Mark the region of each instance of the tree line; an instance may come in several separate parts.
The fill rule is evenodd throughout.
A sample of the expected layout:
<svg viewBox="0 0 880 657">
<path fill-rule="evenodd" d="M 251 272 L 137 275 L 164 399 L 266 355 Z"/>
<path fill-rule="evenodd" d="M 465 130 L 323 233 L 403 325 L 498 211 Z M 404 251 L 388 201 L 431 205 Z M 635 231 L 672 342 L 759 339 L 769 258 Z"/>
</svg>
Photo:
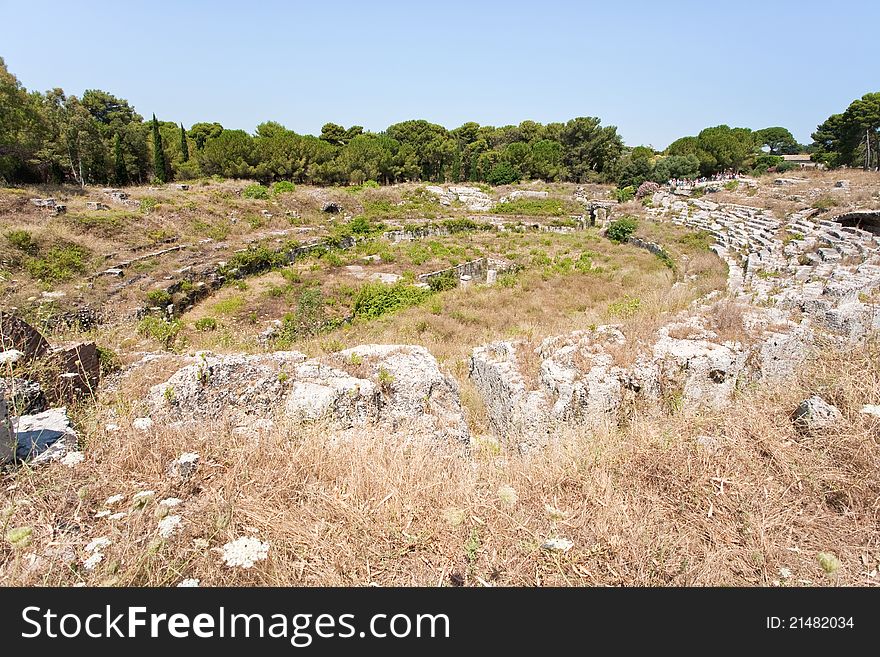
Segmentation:
<svg viewBox="0 0 880 657">
<path fill-rule="evenodd" d="M 281 180 L 318 185 L 359 184 L 369 180 L 387 184 L 406 181 L 511 183 L 524 179 L 583 182 L 617 182 L 620 186 L 708 175 L 722 171 L 763 170 L 782 166 L 782 154 L 804 150 L 785 127 L 773 127 L 755 131 L 725 125 L 706 128 L 696 136 L 677 139 L 663 153 L 647 147 L 626 148 L 615 126 L 604 126 L 597 117 L 578 117 L 565 122 L 543 124 L 532 121 L 500 127 L 482 126 L 472 121 L 452 130 L 424 120 L 403 121 L 375 134 L 357 126 L 324 125 L 319 136 L 297 134 L 272 120 L 258 125 L 254 134 L 208 122 L 196 123 L 187 129 L 180 123 L 142 118 L 126 100 L 100 90 L 86 90 L 80 98 L 56 88 L 44 93 L 28 92 L 0 60 L 0 179 L 10 183 L 26 182 L 128 185 L 216 175 L 231 178 L 251 178 L 267 184 Z M 833 116 L 820 127 L 812 147 L 827 164 L 851 163 L 866 151 L 868 164 L 879 158 L 876 99 Z M 875 127 L 862 130 L 866 120 Z"/>
</svg>

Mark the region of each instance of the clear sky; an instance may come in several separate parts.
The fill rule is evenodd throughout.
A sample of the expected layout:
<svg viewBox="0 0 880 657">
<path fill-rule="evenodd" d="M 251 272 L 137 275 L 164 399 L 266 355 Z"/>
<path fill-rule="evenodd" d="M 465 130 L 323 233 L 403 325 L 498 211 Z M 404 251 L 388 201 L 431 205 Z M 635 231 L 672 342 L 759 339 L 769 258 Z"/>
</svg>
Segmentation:
<svg viewBox="0 0 880 657">
<path fill-rule="evenodd" d="M 226 127 L 252 131 L 262 121 L 275 120 L 298 132 L 317 134 L 326 121 L 378 130 L 405 119 L 422 118 L 453 128 L 469 120 L 496 126 L 532 119 L 543 123 L 593 115 L 618 127 L 626 142 L 663 148 L 674 139 L 720 123 L 755 128 L 783 124 L 803 143 L 819 123 L 868 91 L 880 91 L 880 49 L 877 45 L 880 3 L 875 0 L 755 0 L 684 2 L 517 0 L 419 2 L 326 0 L 249 2 L 162 0 L 131 2 L 0 0 L 0 56 L 28 89 L 44 91 L 55 86 L 77 95 L 90 88 L 102 89 L 129 100 L 143 116 L 179 122 L 218 121 Z"/>
</svg>

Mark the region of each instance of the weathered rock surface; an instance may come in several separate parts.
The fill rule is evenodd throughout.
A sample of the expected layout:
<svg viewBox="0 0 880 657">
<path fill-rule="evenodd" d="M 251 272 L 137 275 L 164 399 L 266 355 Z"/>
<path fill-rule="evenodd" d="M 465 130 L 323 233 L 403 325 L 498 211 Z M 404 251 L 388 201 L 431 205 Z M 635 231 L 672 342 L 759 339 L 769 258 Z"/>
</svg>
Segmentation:
<svg viewBox="0 0 880 657">
<path fill-rule="evenodd" d="M 77 449 L 77 435 L 71 425 L 65 407 L 57 407 L 37 414 L 20 416 L 12 419 L 12 426 L 16 440 L 16 460 L 21 461 L 28 460 L 33 466 L 59 459 L 69 452 Z"/>
<path fill-rule="evenodd" d="M 100 364 L 96 344 L 92 342 L 77 342 L 53 347 L 46 356 L 46 366 L 52 372 L 54 380 L 54 387 L 49 391 L 52 400 L 69 401 L 85 395 L 96 393 L 100 377 Z"/>
<path fill-rule="evenodd" d="M 297 352 L 279 352 L 256 356 L 200 354 L 193 364 L 185 366 L 164 383 L 152 387 L 148 399 L 154 417 L 161 415 L 176 421 L 206 418 L 225 419 L 239 426 L 252 426 L 256 420 L 270 420 L 277 415 L 299 421 L 327 420 L 343 430 L 378 423 L 395 430 L 465 441 L 470 438 L 463 416 L 457 384 L 441 372 L 434 357 L 423 347 L 394 345 L 365 345 L 317 359 L 309 359 Z"/>
<path fill-rule="evenodd" d="M 426 186 L 427 191 L 438 196 L 439 200 L 442 205 L 450 205 L 456 201 L 460 202 L 472 211 L 489 211 L 494 205 L 494 201 L 485 193 L 478 188 L 466 186 L 452 186 L 447 189 L 436 185 Z"/>
<path fill-rule="evenodd" d="M 22 378 L 14 377 L 2 377 L 0 381 L 0 395 L 8 399 L 8 405 L 15 414 L 30 414 L 42 412 L 46 409 L 46 397 L 39 383 Z"/>
<path fill-rule="evenodd" d="M 724 407 L 741 384 L 760 379 L 773 379 L 790 375 L 809 353 L 812 331 L 785 318 L 785 314 L 773 309 L 755 308 L 742 304 L 705 306 L 688 312 L 660 328 L 649 345 L 630 344 L 620 327 L 608 326 L 545 339 L 534 353 L 540 361 L 538 379 L 530 382 L 524 377 L 518 352 L 526 347 L 523 343 L 497 342 L 474 349 L 470 361 L 470 377 L 485 402 L 489 419 L 496 433 L 515 443 L 521 450 L 543 445 L 559 423 L 570 423 L 593 429 L 617 423 L 626 402 L 642 400 L 650 404 L 669 403 L 687 410 Z M 731 324 L 724 327 L 736 339 L 722 339 L 712 322 Z"/>
<path fill-rule="evenodd" d="M 797 429 L 803 433 L 825 430 L 832 428 L 838 423 L 842 416 L 838 408 L 828 403 L 819 396 L 812 396 L 799 404 L 792 416 L 792 421 Z"/>
<path fill-rule="evenodd" d="M 18 350 L 24 354 L 25 359 L 30 360 L 44 355 L 49 350 L 49 343 L 40 332 L 19 317 L 0 311 L 0 350 Z"/>
<path fill-rule="evenodd" d="M 9 417 L 6 400 L 3 395 L 0 395 L 0 463 L 7 463 L 13 460 L 15 454 L 17 442 L 15 436 Z"/>
</svg>

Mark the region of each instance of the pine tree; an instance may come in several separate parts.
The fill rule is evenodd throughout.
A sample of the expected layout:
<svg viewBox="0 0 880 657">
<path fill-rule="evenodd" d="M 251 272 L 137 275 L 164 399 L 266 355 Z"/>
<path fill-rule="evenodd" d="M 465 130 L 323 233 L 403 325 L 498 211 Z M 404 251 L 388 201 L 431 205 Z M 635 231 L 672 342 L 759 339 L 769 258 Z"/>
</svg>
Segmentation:
<svg viewBox="0 0 880 657">
<path fill-rule="evenodd" d="M 186 134 L 186 132 L 181 122 L 180 126 L 181 140 L 181 146 L 182 158 L 183 162 L 187 162 L 189 159 L 189 152 Z"/>
<path fill-rule="evenodd" d="M 163 149 L 161 136 L 159 130 L 159 125 L 154 113 L 152 119 L 152 136 L 154 152 L 153 159 L 154 176 L 157 181 L 164 184 L 167 180 L 166 169 L 166 159 Z"/>
<path fill-rule="evenodd" d="M 118 185 L 124 185 L 128 183 L 128 173 L 123 154 L 121 138 L 118 132 L 114 137 L 113 145 L 114 155 L 114 169 L 115 183 Z"/>
</svg>

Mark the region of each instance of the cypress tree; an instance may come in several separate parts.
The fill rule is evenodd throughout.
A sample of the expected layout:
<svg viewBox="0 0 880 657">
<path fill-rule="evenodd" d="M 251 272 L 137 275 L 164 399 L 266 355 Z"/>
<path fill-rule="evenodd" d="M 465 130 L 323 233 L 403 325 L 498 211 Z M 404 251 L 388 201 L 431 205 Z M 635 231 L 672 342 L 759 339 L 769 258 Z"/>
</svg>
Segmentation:
<svg viewBox="0 0 880 657">
<path fill-rule="evenodd" d="M 113 146 L 114 154 L 114 165 L 115 183 L 118 185 L 124 185 L 128 183 L 128 174 L 123 155 L 122 145 L 120 135 L 117 133 L 114 138 Z"/>
<path fill-rule="evenodd" d="M 186 132 L 181 122 L 180 127 L 181 149 L 183 162 L 187 162 L 189 159 L 189 153 Z"/>
<path fill-rule="evenodd" d="M 154 152 L 153 156 L 154 176 L 159 183 L 164 183 L 167 181 L 166 168 L 166 161 L 163 149 L 161 136 L 159 130 L 159 125 L 154 113 L 152 119 L 152 136 Z"/>
</svg>

